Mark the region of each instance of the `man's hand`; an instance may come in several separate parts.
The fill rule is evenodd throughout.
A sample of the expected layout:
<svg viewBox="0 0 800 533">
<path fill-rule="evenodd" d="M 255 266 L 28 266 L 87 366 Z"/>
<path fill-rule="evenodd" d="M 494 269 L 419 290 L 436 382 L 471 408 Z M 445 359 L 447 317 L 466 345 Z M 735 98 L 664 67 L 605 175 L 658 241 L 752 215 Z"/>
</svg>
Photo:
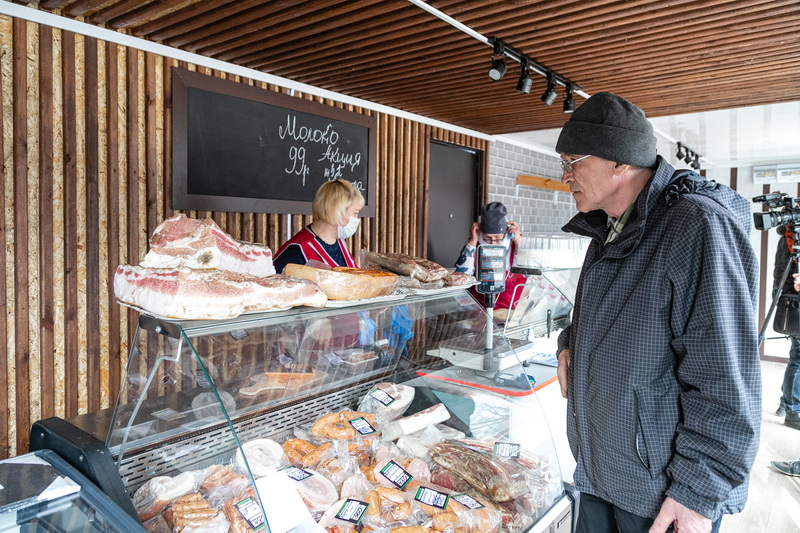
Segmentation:
<svg viewBox="0 0 800 533">
<path fill-rule="evenodd" d="M 800 292 L 800 274 L 796 273 L 794 275 L 793 273 L 794 283 L 794 289 L 796 292 Z"/>
<path fill-rule="evenodd" d="M 567 392 L 569 372 L 570 358 L 570 353 L 568 349 L 562 349 L 558 355 L 558 359 L 557 376 L 563 398 L 567 398 Z"/>
<path fill-rule="evenodd" d="M 470 232 L 470 236 L 468 242 L 469 245 L 473 247 L 477 247 L 479 241 L 480 231 L 480 224 L 477 222 L 473 222 L 471 226 Z"/>
<path fill-rule="evenodd" d="M 708 518 L 688 508 L 671 498 L 667 497 L 661 508 L 659 513 L 648 533 L 665 533 L 670 525 L 673 525 L 675 533 L 709 533 L 712 528 L 712 521 Z"/>
</svg>

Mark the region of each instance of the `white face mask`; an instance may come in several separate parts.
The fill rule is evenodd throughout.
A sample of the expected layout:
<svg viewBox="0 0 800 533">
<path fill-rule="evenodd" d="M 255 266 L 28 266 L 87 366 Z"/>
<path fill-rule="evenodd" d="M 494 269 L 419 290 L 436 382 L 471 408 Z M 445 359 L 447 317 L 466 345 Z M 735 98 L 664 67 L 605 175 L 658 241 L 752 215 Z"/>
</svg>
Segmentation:
<svg viewBox="0 0 800 533">
<path fill-rule="evenodd" d="M 338 239 L 346 239 L 354 235 L 358 228 L 360 222 L 359 218 L 351 216 L 346 226 L 338 226 Z"/>
</svg>

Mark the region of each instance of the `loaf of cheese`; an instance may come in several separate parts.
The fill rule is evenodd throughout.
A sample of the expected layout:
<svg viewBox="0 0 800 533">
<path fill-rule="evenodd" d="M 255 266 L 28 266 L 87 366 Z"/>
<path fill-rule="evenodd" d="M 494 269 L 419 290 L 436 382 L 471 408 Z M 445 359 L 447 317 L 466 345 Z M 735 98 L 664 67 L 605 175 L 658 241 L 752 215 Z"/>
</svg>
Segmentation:
<svg viewBox="0 0 800 533">
<path fill-rule="evenodd" d="M 347 267 L 336 267 L 330 270 L 289 263 L 284 270 L 284 274 L 310 280 L 317 284 L 330 300 L 353 300 L 388 295 L 394 291 L 398 283 L 398 276 L 392 273 Z"/>
</svg>

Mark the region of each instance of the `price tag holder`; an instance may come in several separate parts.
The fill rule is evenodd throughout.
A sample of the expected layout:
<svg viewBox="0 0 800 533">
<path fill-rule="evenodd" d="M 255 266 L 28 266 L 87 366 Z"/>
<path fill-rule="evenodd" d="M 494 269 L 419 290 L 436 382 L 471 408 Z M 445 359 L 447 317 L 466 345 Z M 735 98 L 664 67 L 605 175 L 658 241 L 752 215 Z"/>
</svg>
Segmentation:
<svg viewBox="0 0 800 533">
<path fill-rule="evenodd" d="M 480 509 L 485 506 L 473 498 L 465 494 L 456 494 L 449 497 L 458 502 L 466 507 L 471 510 Z"/>
<path fill-rule="evenodd" d="M 265 529 L 265 520 L 264 515 L 261 511 L 259 504 L 255 500 L 250 497 L 246 497 L 246 498 L 235 503 L 234 507 L 238 512 L 252 531 L 260 531 Z"/>
<path fill-rule="evenodd" d="M 414 499 L 422 503 L 442 510 L 446 509 L 449 498 L 448 494 L 424 486 L 419 488 L 415 494 Z"/>
<path fill-rule="evenodd" d="M 399 489 L 403 489 L 413 477 L 413 476 L 393 460 L 391 460 L 379 471 L 385 478 Z"/>
<path fill-rule="evenodd" d="M 494 446 L 494 453 L 499 456 L 509 458 L 519 458 L 521 453 L 521 445 L 516 443 L 502 442 L 496 442 Z"/>
<path fill-rule="evenodd" d="M 385 406 L 388 406 L 394 402 L 395 400 L 391 395 L 379 388 L 375 387 L 369 393 L 370 396 Z"/>
<path fill-rule="evenodd" d="M 355 524 L 359 524 L 369 506 L 367 503 L 359 500 L 351 499 L 347 499 L 335 516 L 338 519 Z"/>
<path fill-rule="evenodd" d="M 349 420 L 348 423 L 361 435 L 368 435 L 376 433 L 376 429 L 363 417 L 360 417 L 355 419 Z"/>
<path fill-rule="evenodd" d="M 302 481 L 311 477 L 313 477 L 311 473 L 303 469 L 291 466 L 284 469 L 283 470 L 286 475 L 290 478 L 296 481 Z"/>
</svg>

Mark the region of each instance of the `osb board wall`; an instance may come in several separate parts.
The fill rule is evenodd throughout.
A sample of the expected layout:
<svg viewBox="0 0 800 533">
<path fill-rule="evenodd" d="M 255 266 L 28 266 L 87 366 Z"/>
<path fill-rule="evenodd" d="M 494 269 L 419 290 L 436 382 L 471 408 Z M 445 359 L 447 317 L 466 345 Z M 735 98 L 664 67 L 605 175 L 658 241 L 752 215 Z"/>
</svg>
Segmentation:
<svg viewBox="0 0 800 533">
<path fill-rule="evenodd" d="M 137 314 L 116 304 L 111 286 L 115 267 L 122 262 L 138 263 L 146 251 L 148 237 L 158 222 L 171 215 L 171 174 L 170 69 L 175 66 L 222 77 L 227 74 L 9 17 L 0 15 L 0 101 L 3 186 L 0 190 L 0 204 L 3 208 L 0 266 L 5 275 L 0 291 L 5 307 L 0 316 L 0 345 L 6 348 L 0 360 L 0 402 L 4 402 L 8 416 L 0 416 L 0 459 L 26 452 L 32 422 L 51 416 L 69 417 L 114 405 Z M 378 117 L 378 182 L 375 218 L 364 219 L 351 247 L 424 255 L 426 246 L 428 145 L 431 138 L 487 151 L 486 141 L 381 113 Z M 286 236 L 311 220 L 305 216 L 216 212 L 187 212 L 192 217 L 211 217 L 235 238 L 263 243 L 275 250 Z M 277 92 L 282 89 L 247 79 L 230 78 Z M 346 108 L 354 112 L 372 113 L 366 110 Z"/>
</svg>

